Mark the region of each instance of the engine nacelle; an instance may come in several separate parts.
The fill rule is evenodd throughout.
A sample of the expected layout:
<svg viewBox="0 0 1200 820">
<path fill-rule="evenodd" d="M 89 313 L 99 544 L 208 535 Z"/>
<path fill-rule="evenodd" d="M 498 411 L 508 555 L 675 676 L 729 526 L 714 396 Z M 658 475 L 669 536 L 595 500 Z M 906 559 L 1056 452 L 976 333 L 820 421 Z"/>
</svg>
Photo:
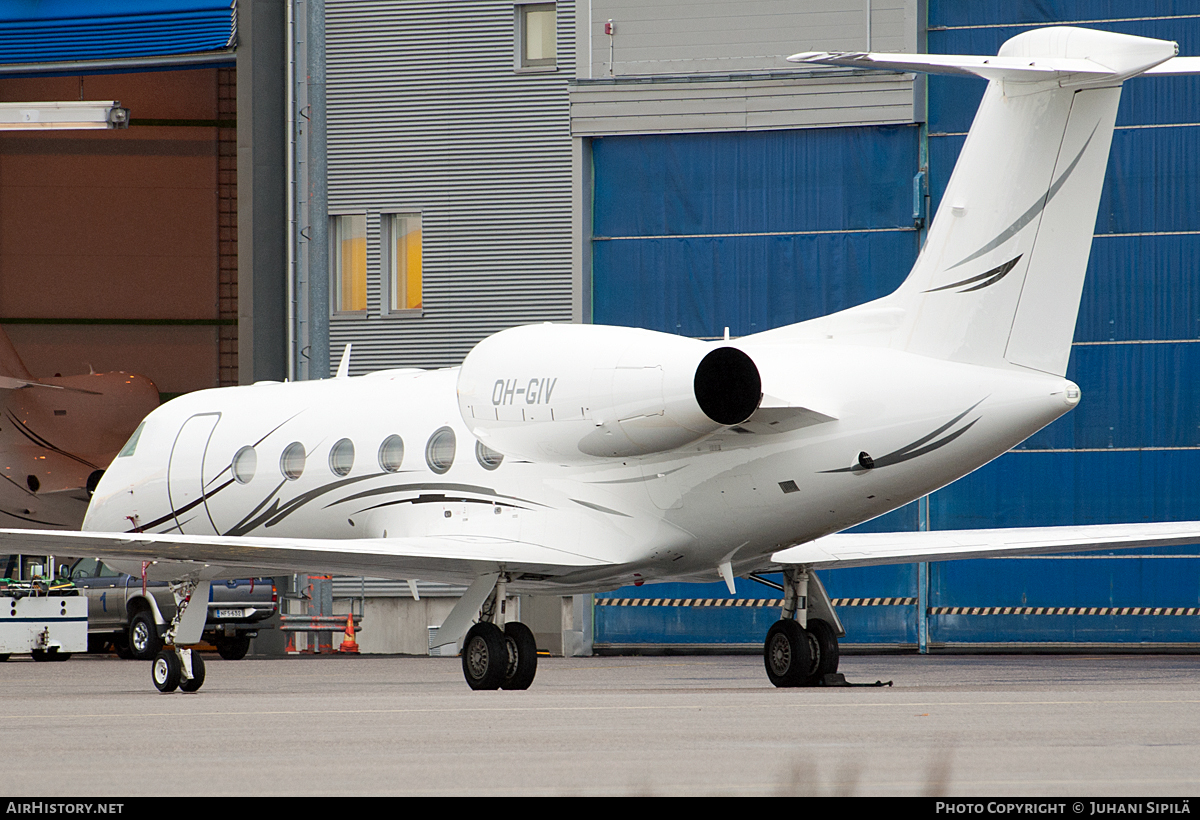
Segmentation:
<svg viewBox="0 0 1200 820">
<path fill-rule="evenodd" d="M 458 380 L 459 409 L 467 426 L 487 447 L 509 456 L 531 460 L 576 463 L 668 451 L 699 440 L 723 428 L 743 422 L 756 410 L 762 397 L 759 371 L 747 353 L 726 344 L 707 342 L 640 329 L 607 326 L 542 324 L 515 328 L 495 334 L 479 343 L 464 360 Z"/>
</svg>

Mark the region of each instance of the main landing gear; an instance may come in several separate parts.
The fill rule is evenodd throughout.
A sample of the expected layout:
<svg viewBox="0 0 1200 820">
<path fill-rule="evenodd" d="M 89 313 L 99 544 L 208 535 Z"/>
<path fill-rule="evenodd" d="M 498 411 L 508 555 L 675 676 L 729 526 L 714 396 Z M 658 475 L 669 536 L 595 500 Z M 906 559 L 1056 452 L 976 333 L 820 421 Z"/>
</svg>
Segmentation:
<svg viewBox="0 0 1200 820">
<path fill-rule="evenodd" d="M 808 617 L 809 582 L 814 581 L 823 608 L 827 608 L 831 619 L 835 617 L 824 590 L 806 567 L 787 567 L 784 571 L 784 601 L 780 620 L 769 629 L 764 645 L 764 662 L 768 678 L 777 687 L 817 686 L 841 683 L 841 676 L 836 675 L 839 659 L 837 632 L 828 620 Z"/>
<path fill-rule="evenodd" d="M 185 580 L 170 585 L 177 604 L 176 614 L 163 639 L 164 647 L 155 654 L 152 666 L 152 679 L 155 686 L 160 692 L 169 693 L 177 689 L 183 692 L 197 692 L 205 681 L 205 665 L 199 654 L 188 647 L 199 642 L 207 616 L 210 583 Z"/>
<path fill-rule="evenodd" d="M 497 689 L 524 690 L 531 685 L 536 674 L 537 662 L 536 644 L 532 631 L 522 623 L 515 621 L 504 623 L 506 579 L 502 575 L 481 607 L 481 620 L 468 630 L 462 648 L 462 670 L 468 685 L 474 690 L 493 690 Z"/>
</svg>

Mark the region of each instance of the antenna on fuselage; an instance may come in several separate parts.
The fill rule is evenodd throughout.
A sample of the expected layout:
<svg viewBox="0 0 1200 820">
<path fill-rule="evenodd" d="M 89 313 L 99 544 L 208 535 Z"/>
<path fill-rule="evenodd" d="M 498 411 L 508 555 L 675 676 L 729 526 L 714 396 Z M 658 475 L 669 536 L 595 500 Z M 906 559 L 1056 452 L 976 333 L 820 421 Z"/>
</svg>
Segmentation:
<svg viewBox="0 0 1200 820">
<path fill-rule="evenodd" d="M 349 376 L 349 371 L 352 343 L 347 343 L 344 349 L 336 374 L 335 378 L 345 378 Z"/>
</svg>

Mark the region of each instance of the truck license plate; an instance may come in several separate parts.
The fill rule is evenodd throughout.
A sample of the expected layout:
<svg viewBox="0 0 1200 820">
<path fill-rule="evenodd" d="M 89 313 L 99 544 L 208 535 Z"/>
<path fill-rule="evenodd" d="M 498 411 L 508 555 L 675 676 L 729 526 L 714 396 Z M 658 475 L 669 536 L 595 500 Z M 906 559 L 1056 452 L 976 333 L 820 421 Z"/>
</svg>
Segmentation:
<svg viewBox="0 0 1200 820">
<path fill-rule="evenodd" d="M 244 617 L 244 609 L 218 609 L 215 615 L 219 618 L 240 618 Z"/>
</svg>

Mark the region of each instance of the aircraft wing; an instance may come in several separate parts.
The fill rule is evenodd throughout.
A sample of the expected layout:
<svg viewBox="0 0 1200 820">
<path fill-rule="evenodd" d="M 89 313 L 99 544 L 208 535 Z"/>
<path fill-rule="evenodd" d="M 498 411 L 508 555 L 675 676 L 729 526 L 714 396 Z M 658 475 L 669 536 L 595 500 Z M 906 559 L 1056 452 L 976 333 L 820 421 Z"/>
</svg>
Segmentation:
<svg viewBox="0 0 1200 820">
<path fill-rule="evenodd" d="M 92 395 L 102 395 L 97 392 L 80 388 L 46 383 L 36 380 L 24 379 L 6 376 L 0 376 L 0 390 L 15 390 L 29 388 L 39 388 Z"/>
<path fill-rule="evenodd" d="M 520 541 L 477 536 L 442 536 L 352 539 L 313 539 L 236 536 L 89 532 L 0 529 L 0 546 L 5 551 L 208 566 L 202 577 L 242 577 L 304 571 L 405 579 L 452 580 L 473 579 L 480 573 L 502 566 L 509 572 L 552 576 L 576 569 L 606 566 L 612 562 L 573 552 Z"/>
<path fill-rule="evenodd" d="M 926 531 L 890 533 L 840 533 L 823 537 L 773 554 L 772 561 L 778 564 L 805 564 L 817 568 L 845 567 L 1036 554 L 1063 553 L 1081 551 L 1176 546 L 1200 543 L 1200 521 L 1182 522 L 962 530 Z"/>
</svg>

